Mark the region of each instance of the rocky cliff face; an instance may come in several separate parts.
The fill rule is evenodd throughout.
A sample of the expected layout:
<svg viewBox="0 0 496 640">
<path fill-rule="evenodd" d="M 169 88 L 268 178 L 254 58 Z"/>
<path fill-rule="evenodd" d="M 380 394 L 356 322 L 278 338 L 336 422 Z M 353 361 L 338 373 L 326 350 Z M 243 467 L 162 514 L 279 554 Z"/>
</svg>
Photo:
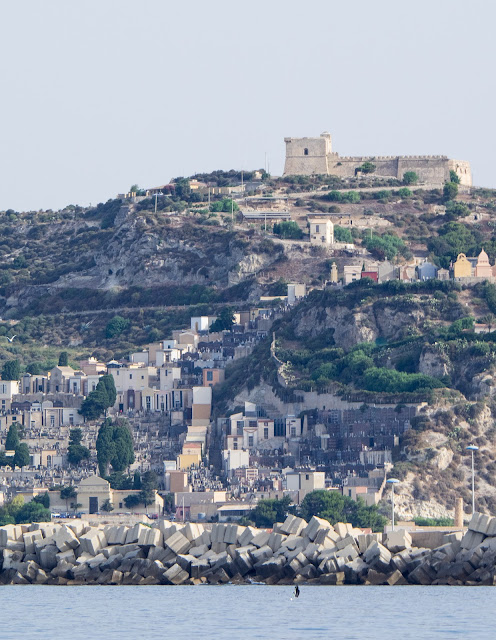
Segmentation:
<svg viewBox="0 0 496 640">
<path fill-rule="evenodd" d="M 304 307 L 296 314 L 294 323 L 295 333 L 298 337 L 310 336 L 314 337 L 330 329 L 334 330 L 334 338 L 336 345 L 349 349 L 361 342 L 373 342 L 379 338 L 394 341 L 405 337 L 412 326 L 422 328 L 428 315 L 428 310 L 416 305 L 409 309 L 404 310 L 389 306 L 385 303 L 377 304 L 369 303 L 352 310 L 345 306 L 323 307 Z"/>
<path fill-rule="evenodd" d="M 280 256 L 280 251 L 265 251 L 260 246 L 260 237 L 243 231 L 232 231 L 225 227 L 203 225 L 185 216 L 163 216 L 159 220 L 136 212 L 124 205 L 119 212 L 112 227 L 102 230 L 99 221 L 75 220 L 61 223 L 37 226 L 29 229 L 29 225 L 20 225 L 16 237 L 22 257 L 26 255 L 24 246 L 31 242 L 34 252 L 43 257 L 43 264 L 52 266 L 51 271 L 39 278 L 30 260 L 20 278 L 13 272 L 15 280 L 8 287 L 3 312 L 12 307 L 25 307 L 36 298 L 53 294 L 65 289 L 84 289 L 111 290 L 136 286 L 153 288 L 161 285 L 212 286 L 221 289 L 240 283 L 256 275 L 260 270 L 269 268 Z"/>
</svg>

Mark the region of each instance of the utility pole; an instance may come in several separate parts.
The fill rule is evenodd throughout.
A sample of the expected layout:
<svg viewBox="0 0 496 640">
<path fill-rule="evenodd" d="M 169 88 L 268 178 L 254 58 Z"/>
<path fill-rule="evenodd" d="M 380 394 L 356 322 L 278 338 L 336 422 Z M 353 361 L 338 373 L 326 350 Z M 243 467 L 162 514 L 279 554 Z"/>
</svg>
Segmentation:
<svg viewBox="0 0 496 640">
<path fill-rule="evenodd" d="M 157 205 L 158 193 L 155 193 L 155 215 L 157 212 Z"/>
</svg>

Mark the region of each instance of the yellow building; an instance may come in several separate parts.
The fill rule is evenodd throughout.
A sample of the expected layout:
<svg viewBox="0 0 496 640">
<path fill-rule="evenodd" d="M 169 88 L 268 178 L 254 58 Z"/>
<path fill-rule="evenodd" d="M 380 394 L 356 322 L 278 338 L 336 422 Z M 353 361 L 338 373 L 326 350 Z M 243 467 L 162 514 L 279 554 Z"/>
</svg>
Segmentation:
<svg viewBox="0 0 496 640">
<path fill-rule="evenodd" d="M 457 257 L 456 263 L 455 261 L 454 266 L 454 278 L 463 278 L 472 276 L 472 268 L 471 264 L 467 258 L 464 253 L 460 253 Z"/>
<path fill-rule="evenodd" d="M 201 461 L 201 453 L 196 453 L 194 454 L 180 454 L 177 458 L 177 464 L 178 470 L 185 471 L 189 470 L 192 465 L 198 466 Z"/>
</svg>

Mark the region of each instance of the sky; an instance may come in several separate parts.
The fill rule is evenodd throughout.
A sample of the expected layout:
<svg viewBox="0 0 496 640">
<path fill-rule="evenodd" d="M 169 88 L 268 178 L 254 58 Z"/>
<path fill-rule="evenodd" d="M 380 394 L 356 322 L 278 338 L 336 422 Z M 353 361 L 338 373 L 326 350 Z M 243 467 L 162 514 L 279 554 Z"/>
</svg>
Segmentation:
<svg viewBox="0 0 496 640">
<path fill-rule="evenodd" d="M 443 155 L 472 162 L 474 185 L 496 187 L 493 152 L 496 147 L 496 134 L 493 121 L 496 4 L 485 0 L 418 0 L 409 3 L 396 0 L 253 0 L 244 3 L 231 0 L 140 0 L 18 0 L 0 3 L 0 75 L 2 86 L 0 105 L 0 210 L 58 209 L 70 204 L 88 205 L 106 201 L 137 183 L 143 188 L 162 185 L 174 177 L 221 169 L 253 169 L 263 167 L 267 156 L 271 174 L 280 175 L 284 167 L 285 137 L 317 136 L 326 129 L 333 135 L 333 149 L 343 155 Z"/>
</svg>

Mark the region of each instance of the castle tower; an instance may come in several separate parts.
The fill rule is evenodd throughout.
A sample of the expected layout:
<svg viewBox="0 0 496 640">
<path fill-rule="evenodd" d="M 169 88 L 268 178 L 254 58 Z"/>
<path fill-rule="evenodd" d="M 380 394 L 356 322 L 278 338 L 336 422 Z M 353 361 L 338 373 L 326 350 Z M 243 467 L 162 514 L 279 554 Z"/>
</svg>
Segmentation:
<svg viewBox="0 0 496 640">
<path fill-rule="evenodd" d="M 364 163 L 369 162 L 373 164 L 375 168 L 373 174 L 378 177 L 395 178 L 401 180 L 406 172 L 413 171 L 418 175 L 419 182 L 430 187 L 442 187 L 450 177 L 450 171 L 455 172 L 462 186 L 470 186 L 472 182 L 470 163 L 465 161 L 452 160 L 445 156 L 379 156 L 367 157 L 363 156 L 345 157 L 333 152 L 331 134 L 324 131 L 319 137 L 285 138 L 286 148 L 286 159 L 283 175 L 332 175 L 342 178 L 354 178 Z"/>
<path fill-rule="evenodd" d="M 285 138 L 286 148 L 286 158 L 284 171 L 284 175 L 298 175 L 329 174 L 328 159 L 332 154 L 332 143 L 331 134 L 327 132 L 323 132 L 318 138 Z"/>
</svg>

